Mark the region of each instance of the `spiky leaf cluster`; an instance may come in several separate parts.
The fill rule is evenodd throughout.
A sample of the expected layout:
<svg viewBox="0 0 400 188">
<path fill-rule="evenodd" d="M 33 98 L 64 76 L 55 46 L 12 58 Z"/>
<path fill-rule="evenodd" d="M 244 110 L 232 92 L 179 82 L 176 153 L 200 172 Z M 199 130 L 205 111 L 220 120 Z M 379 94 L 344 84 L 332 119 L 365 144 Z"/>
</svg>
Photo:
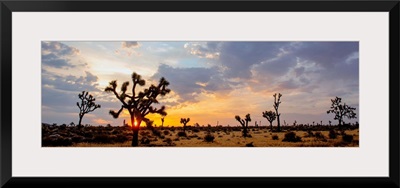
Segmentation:
<svg viewBox="0 0 400 188">
<path fill-rule="evenodd" d="M 157 99 L 158 96 L 164 96 L 172 90 L 166 87 L 170 84 L 165 78 L 161 78 L 158 85 L 151 85 L 150 87 L 143 90 L 138 93 L 136 91 L 136 86 L 144 86 L 146 83 L 144 79 L 138 74 L 134 72 L 131 76 L 133 84 L 131 91 L 131 95 L 127 93 L 130 83 L 128 81 L 123 83 L 121 87 L 120 92 L 117 92 L 117 81 L 115 80 L 111 81 L 108 87 L 104 88 L 106 92 L 113 93 L 116 97 L 122 104 L 121 108 L 117 111 L 110 110 L 110 114 L 115 118 L 118 118 L 121 113 L 123 109 L 127 109 L 131 115 L 146 121 L 145 116 L 151 113 L 156 113 L 164 116 L 168 114 L 165 111 L 165 106 L 158 108 L 151 106 L 160 102 Z"/>
<path fill-rule="evenodd" d="M 96 104 L 95 101 L 96 99 L 91 95 L 87 92 L 86 91 L 82 91 L 82 93 L 78 94 L 79 99 L 81 99 L 81 100 L 80 104 L 79 102 L 76 103 L 80 111 L 79 115 L 82 116 L 87 113 L 91 112 L 98 108 L 101 108 L 101 106 L 100 104 Z"/>
</svg>

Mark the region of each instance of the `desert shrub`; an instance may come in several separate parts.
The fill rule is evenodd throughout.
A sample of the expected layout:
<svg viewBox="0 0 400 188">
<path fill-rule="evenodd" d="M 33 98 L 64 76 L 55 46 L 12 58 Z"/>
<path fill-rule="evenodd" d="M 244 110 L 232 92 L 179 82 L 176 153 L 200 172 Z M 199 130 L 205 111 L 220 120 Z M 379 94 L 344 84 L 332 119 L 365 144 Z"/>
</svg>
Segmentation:
<svg viewBox="0 0 400 188">
<path fill-rule="evenodd" d="M 196 128 L 192 130 L 194 132 L 196 133 L 201 131 L 200 130 Z"/>
<path fill-rule="evenodd" d="M 345 142 L 349 143 L 353 141 L 353 135 L 348 135 L 346 134 L 342 136 L 342 140 Z"/>
<path fill-rule="evenodd" d="M 254 147 L 253 142 L 246 144 L 246 147 Z"/>
<path fill-rule="evenodd" d="M 94 136 L 94 137 L 92 141 L 96 143 L 110 143 L 111 141 L 108 136 L 104 134 L 102 134 Z"/>
<path fill-rule="evenodd" d="M 199 136 L 197 134 L 193 134 L 193 135 L 188 136 L 191 138 L 197 138 Z"/>
<path fill-rule="evenodd" d="M 319 131 L 315 133 L 315 138 L 318 140 L 326 142 L 327 140 L 325 136 L 320 132 Z"/>
<path fill-rule="evenodd" d="M 84 132 L 83 136 L 87 138 L 92 138 L 93 136 L 94 135 L 90 132 Z"/>
<path fill-rule="evenodd" d="M 61 137 L 56 140 L 56 145 L 59 146 L 70 146 L 74 143 L 72 143 L 72 139 L 70 138 L 63 138 Z"/>
<path fill-rule="evenodd" d="M 212 134 L 208 133 L 210 134 L 205 135 L 204 140 L 207 142 L 213 142 L 215 138 Z"/>
<path fill-rule="evenodd" d="M 150 144 L 150 139 L 149 139 L 146 137 L 142 137 L 140 141 L 141 144 Z"/>
<path fill-rule="evenodd" d="M 179 141 L 180 140 L 178 136 L 177 138 L 174 139 L 174 141 Z"/>
<path fill-rule="evenodd" d="M 163 131 L 164 135 L 169 135 L 171 133 L 167 130 L 165 130 Z"/>
<path fill-rule="evenodd" d="M 322 133 L 318 131 L 319 132 L 317 132 L 313 135 L 317 138 L 325 138 L 325 137 Z"/>
<path fill-rule="evenodd" d="M 111 134 L 115 135 L 120 134 L 120 131 L 116 129 L 113 129 L 111 132 Z"/>
<path fill-rule="evenodd" d="M 165 142 L 169 145 L 172 145 L 172 139 L 171 138 L 167 138 L 162 141 Z"/>
<path fill-rule="evenodd" d="M 181 131 L 177 133 L 177 136 L 182 137 L 186 137 L 187 136 L 186 133 L 187 132 Z"/>
<path fill-rule="evenodd" d="M 42 146 L 71 146 L 73 143 L 71 138 L 64 138 L 60 137 L 56 138 L 52 138 L 46 137 L 47 138 L 43 138 L 42 142 Z"/>
<path fill-rule="evenodd" d="M 84 141 L 85 138 L 81 136 L 73 136 L 72 138 L 72 142 L 76 143 L 80 143 L 80 142 Z"/>
<path fill-rule="evenodd" d="M 334 142 L 333 145 L 335 147 L 344 147 L 348 144 L 342 141 L 336 141 L 338 142 Z"/>
<path fill-rule="evenodd" d="M 143 136 L 148 136 L 150 133 L 146 131 L 140 131 L 140 135 Z"/>
<path fill-rule="evenodd" d="M 161 137 L 161 132 L 157 130 L 153 129 L 155 130 L 152 130 L 153 135 L 159 137 Z"/>
<path fill-rule="evenodd" d="M 308 130 L 305 137 L 314 137 L 315 136 L 313 132 L 310 130 Z"/>
<path fill-rule="evenodd" d="M 249 142 L 251 143 L 246 144 L 246 147 L 254 147 L 253 142 Z"/>
<path fill-rule="evenodd" d="M 272 135 L 272 139 L 274 140 L 278 140 L 279 139 L 278 135 Z"/>
<path fill-rule="evenodd" d="M 332 130 L 330 130 L 329 133 L 329 138 L 332 139 L 336 139 L 337 138 L 337 134 L 336 131 Z"/>
<path fill-rule="evenodd" d="M 115 136 L 114 141 L 118 143 L 122 143 L 127 141 L 130 139 L 128 137 L 122 134 L 118 134 L 120 135 L 116 135 L 116 138 Z"/>
<path fill-rule="evenodd" d="M 285 133 L 284 138 L 282 141 L 289 142 L 299 142 L 301 141 L 301 137 L 297 136 L 295 132 L 287 132 L 289 133 Z"/>
</svg>

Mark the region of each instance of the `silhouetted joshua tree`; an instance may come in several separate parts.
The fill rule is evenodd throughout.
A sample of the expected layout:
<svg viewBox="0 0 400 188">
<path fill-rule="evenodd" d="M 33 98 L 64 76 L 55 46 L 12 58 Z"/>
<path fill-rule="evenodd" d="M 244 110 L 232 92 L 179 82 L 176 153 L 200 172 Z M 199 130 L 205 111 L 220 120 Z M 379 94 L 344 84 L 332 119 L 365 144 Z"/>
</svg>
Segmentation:
<svg viewBox="0 0 400 188">
<path fill-rule="evenodd" d="M 121 91 L 119 94 L 116 90 L 117 86 L 117 81 L 115 80 L 111 81 L 108 87 L 104 88 L 106 92 L 113 93 L 116 97 L 122 104 L 120 110 L 116 112 L 111 109 L 109 113 L 115 118 L 118 118 L 123 109 L 128 110 L 131 118 L 131 122 L 133 133 L 132 146 L 138 146 L 138 140 L 139 128 L 142 121 L 147 122 L 150 120 L 144 117 L 150 113 L 157 113 L 161 115 L 166 115 L 165 106 L 162 106 L 159 110 L 151 105 L 157 104 L 158 100 L 156 99 L 159 95 L 164 96 L 171 91 L 167 87 L 170 83 L 163 77 L 161 78 L 157 86 L 153 85 L 141 92 L 137 93 L 136 88 L 137 85 L 141 86 L 145 86 L 145 80 L 138 74 L 134 72 L 132 75 L 133 86 L 132 89 L 132 94 L 130 95 L 126 93 L 129 82 L 124 82 L 121 87 Z"/>
<path fill-rule="evenodd" d="M 180 123 L 184 124 L 183 125 L 183 130 L 185 133 L 186 128 L 186 124 L 190 121 L 190 118 L 181 118 Z"/>
<path fill-rule="evenodd" d="M 78 128 L 84 127 L 81 124 L 82 119 L 84 115 L 95 110 L 96 109 L 101 107 L 101 105 L 95 103 L 95 98 L 87 92 L 86 91 L 82 91 L 82 93 L 78 94 L 78 96 L 81 100 L 81 103 L 77 102 L 77 105 L 80 111 L 79 114 L 79 119 Z"/>
<path fill-rule="evenodd" d="M 279 106 L 281 103 L 280 99 L 282 96 L 282 95 L 280 92 L 277 96 L 276 92 L 273 96 L 274 98 L 274 104 L 273 106 L 276 112 L 275 111 L 277 118 L 277 131 L 281 131 L 280 120 L 280 115 L 281 115 L 278 111 Z"/>
<path fill-rule="evenodd" d="M 356 108 L 348 106 L 346 103 L 342 104 L 341 105 L 342 100 L 341 102 L 342 99 L 336 96 L 336 98 L 335 99 L 331 99 L 332 104 L 331 105 L 331 109 L 327 111 L 327 114 L 332 113 L 336 114 L 335 115 L 334 119 L 339 121 L 339 127 L 341 127 L 342 126 L 343 118 L 346 117 L 349 119 L 356 118 L 356 113 L 353 111 L 357 109 Z"/>
<path fill-rule="evenodd" d="M 162 115 L 161 120 L 162 124 L 161 125 L 162 128 L 164 123 L 165 117 L 166 115 Z"/>
<path fill-rule="evenodd" d="M 245 117 L 245 119 L 241 119 L 240 116 L 236 115 L 235 118 L 242 126 L 243 128 L 243 137 L 249 137 L 248 132 L 248 122 L 250 122 L 251 121 L 250 114 L 247 114 Z"/>
<path fill-rule="evenodd" d="M 263 117 L 267 119 L 270 123 L 270 127 L 271 131 L 273 130 L 272 126 L 272 122 L 276 119 L 276 113 L 270 110 L 271 111 L 268 111 L 262 112 Z"/>
</svg>

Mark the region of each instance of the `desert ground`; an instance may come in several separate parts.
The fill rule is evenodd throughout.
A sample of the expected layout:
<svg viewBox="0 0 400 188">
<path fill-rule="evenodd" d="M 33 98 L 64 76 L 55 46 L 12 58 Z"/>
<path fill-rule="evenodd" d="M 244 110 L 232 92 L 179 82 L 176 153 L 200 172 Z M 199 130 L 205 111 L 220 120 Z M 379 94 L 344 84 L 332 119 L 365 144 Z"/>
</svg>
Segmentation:
<svg viewBox="0 0 400 188">
<path fill-rule="evenodd" d="M 244 138 L 242 134 L 243 128 L 238 126 L 236 127 L 217 126 L 207 127 L 194 127 L 188 126 L 185 131 L 180 127 L 166 127 L 155 127 L 150 129 L 146 127 L 141 127 L 139 134 L 139 147 L 359 147 L 359 128 L 354 126 L 347 127 L 327 126 L 284 126 L 281 131 L 271 131 L 269 126 L 249 127 L 248 130 L 249 136 Z M 131 147 L 133 134 L 130 126 L 87 126 L 80 128 L 74 126 L 42 124 L 42 147 Z M 275 126 L 272 130 L 276 130 Z"/>
</svg>

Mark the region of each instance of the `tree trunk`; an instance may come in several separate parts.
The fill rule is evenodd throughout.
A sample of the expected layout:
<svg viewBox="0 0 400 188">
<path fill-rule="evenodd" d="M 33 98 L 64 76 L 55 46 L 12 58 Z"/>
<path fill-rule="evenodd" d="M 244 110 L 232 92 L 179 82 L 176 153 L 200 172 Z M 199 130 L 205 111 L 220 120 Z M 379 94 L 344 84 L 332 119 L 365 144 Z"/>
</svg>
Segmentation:
<svg viewBox="0 0 400 188">
<path fill-rule="evenodd" d="M 139 130 L 140 122 L 136 122 L 138 123 L 136 127 L 134 123 L 135 121 L 134 115 L 131 115 L 131 122 L 133 134 L 132 145 L 131 143 L 132 147 L 137 147 L 139 143 L 138 142 L 138 138 Z"/>
<path fill-rule="evenodd" d="M 78 128 L 81 128 L 82 127 L 81 123 L 83 116 L 84 115 L 79 115 L 79 119 Z"/>
<path fill-rule="evenodd" d="M 184 133 L 186 130 L 186 124 L 184 124 L 183 129 Z"/>
<path fill-rule="evenodd" d="M 246 125 L 244 126 L 243 135 L 245 137 L 247 137 L 248 129 L 247 131 L 248 125 L 248 121 L 246 121 Z"/>
<path fill-rule="evenodd" d="M 138 135 L 139 131 L 136 127 L 135 129 L 134 127 L 133 132 L 132 147 L 137 147 L 138 145 Z"/>
<path fill-rule="evenodd" d="M 273 131 L 272 122 L 270 122 L 270 126 L 271 132 Z"/>
<path fill-rule="evenodd" d="M 277 131 L 280 132 L 281 131 L 280 122 L 280 115 L 277 115 Z"/>
<path fill-rule="evenodd" d="M 339 125 L 337 126 L 341 127 L 342 125 L 342 119 L 339 119 Z"/>
</svg>

